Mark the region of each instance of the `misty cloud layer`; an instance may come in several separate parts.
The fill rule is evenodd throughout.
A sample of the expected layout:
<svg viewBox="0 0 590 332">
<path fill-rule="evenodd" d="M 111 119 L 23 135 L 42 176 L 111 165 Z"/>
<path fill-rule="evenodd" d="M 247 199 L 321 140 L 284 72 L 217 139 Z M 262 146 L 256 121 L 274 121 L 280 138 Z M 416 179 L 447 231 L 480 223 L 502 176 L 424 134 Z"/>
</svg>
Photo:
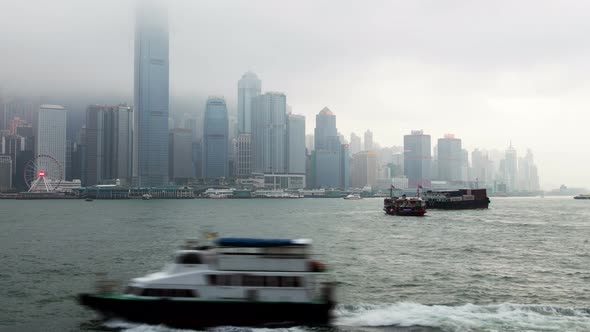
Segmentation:
<svg viewBox="0 0 590 332">
<path fill-rule="evenodd" d="M 336 114 L 339 130 L 347 136 L 353 131 L 360 134 L 370 127 L 380 145 L 402 145 L 402 135 L 413 129 L 421 129 L 437 138 L 446 133 L 455 133 L 471 151 L 474 147 L 505 149 L 511 140 L 522 156 L 527 148 L 533 148 L 543 187 L 550 189 L 562 184 L 590 187 L 588 140 L 590 75 L 590 45 L 587 41 L 589 3 L 578 1 L 379 1 L 201 1 L 169 0 L 170 42 L 170 77 L 171 95 L 195 100 L 194 112 L 204 108 L 203 95 L 226 95 L 230 111 L 235 112 L 237 81 L 246 70 L 253 70 L 261 78 L 263 91 L 283 91 L 294 112 L 306 115 L 308 131 L 315 126 L 315 114 L 326 105 Z M 3 1 L 0 17 L 0 87 L 4 94 L 86 96 L 90 99 L 115 94 L 130 102 L 133 88 L 133 54 L 134 2 L 109 0 Z"/>
</svg>

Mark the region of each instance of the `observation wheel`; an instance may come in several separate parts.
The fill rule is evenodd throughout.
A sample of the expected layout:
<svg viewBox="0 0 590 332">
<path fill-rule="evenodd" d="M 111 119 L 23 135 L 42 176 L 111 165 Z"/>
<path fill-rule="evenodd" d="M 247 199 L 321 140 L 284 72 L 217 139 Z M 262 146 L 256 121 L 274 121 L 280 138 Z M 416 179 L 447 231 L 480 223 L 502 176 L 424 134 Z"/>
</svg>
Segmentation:
<svg viewBox="0 0 590 332">
<path fill-rule="evenodd" d="M 64 171 L 60 161 L 49 155 L 39 155 L 28 161 L 24 170 L 24 179 L 26 184 L 29 188 L 29 192 L 55 192 L 64 179 Z"/>
</svg>

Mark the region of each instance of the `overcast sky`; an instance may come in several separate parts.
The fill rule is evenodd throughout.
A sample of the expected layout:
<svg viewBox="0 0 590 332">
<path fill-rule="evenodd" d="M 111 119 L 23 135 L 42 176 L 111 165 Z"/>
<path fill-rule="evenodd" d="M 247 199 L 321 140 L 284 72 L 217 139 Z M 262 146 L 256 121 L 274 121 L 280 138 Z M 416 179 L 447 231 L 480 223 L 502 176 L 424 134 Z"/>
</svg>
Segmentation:
<svg viewBox="0 0 590 332">
<path fill-rule="evenodd" d="M 326 105 L 336 114 L 338 129 L 348 137 L 351 131 L 361 134 L 369 127 L 381 146 L 402 145 L 403 135 L 414 129 L 422 129 L 436 139 L 446 133 L 454 133 L 471 152 L 474 147 L 505 150 L 511 140 L 521 156 L 529 147 L 533 150 L 544 189 L 550 189 L 562 184 L 590 187 L 590 114 L 590 64 L 589 21 L 590 1 L 497 0 L 493 1 L 358 1 L 318 0 L 278 1 L 274 0 L 224 1 L 171 0 L 169 6 L 170 36 L 170 95 L 183 96 L 225 95 L 230 109 L 236 109 L 237 81 L 246 70 L 253 70 L 261 78 L 263 91 L 284 91 L 294 112 L 306 115 L 308 134 L 314 130 L 316 114 Z M 111 94 L 131 96 L 133 87 L 133 52 L 134 2 L 130 0 L 0 0 L 0 88 L 7 94 L 19 92 L 35 95 L 69 94 L 96 95 Z"/>
</svg>

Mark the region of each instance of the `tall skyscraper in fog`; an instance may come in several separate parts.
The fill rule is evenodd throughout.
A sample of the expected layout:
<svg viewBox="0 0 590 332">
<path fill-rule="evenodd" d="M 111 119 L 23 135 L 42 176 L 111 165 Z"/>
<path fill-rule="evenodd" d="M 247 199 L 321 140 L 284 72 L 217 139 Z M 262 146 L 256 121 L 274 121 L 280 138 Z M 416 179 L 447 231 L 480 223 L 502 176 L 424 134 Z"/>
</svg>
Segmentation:
<svg viewBox="0 0 590 332">
<path fill-rule="evenodd" d="M 305 146 L 305 117 L 302 115 L 288 114 L 287 119 L 287 172 L 293 174 L 305 174 L 305 163 L 306 159 Z"/>
<path fill-rule="evenodd" d="M 175 128 L 170 131 L 169 150 L 169 163 L 170 161 L 169 169 L 170 173 L 169 178 L 179 184 L 185 184 L 188 180 L 190 178 L 194 177 L 195 172 L 193 158 L 193 152 L 192 129 Z"/>
<path fill-rule="evenodd" d="M 374 146 L 373 145 L 373 133 L 368 129 L 364 134 L 364 150 L 367 151 L 373 150 Z"/>
<path fill-rule="evenodd" d="M 38 114 L 38 123 L 35 147 L 37 155 L 49 155 L 59 162 L 60 168 L 51 168 L 51 166 L 42 166 L 47 174 L 54 174 L 61 173 L 55 177 L 65 178 L 66 156 L 66 131 L 67 113 L 63 106 L 57 105 L 41 105 Z"/>
<path fill-rule="evenodd" d="M 431 183 L 431 139 L 430 135 L 426 135 L 421 131 L 412 131 L 410 135 L 404 135 L 404 171 L 409 182 L 408 184 L 409 188 L 415 188 L 418 186 L 428 187 Z"/>
<path fill-rule="evenodd" d="M 131 107 L 124 105 L 115 106 L 93 105 L 89 105 L 86 111 L 85 148 L 85 166 L 83 170 L 84 174 L 84 185 L 90 185 L 101 184 L 105 182 L 120 179 L 123 184 L 128 184 L 131 179 L 133 144 L 132 130 L 133 116 L 133 112 Z"/>
<path fill-rule="evenodd" d="M 203 130 L 204 134 L 203 137 L 204 141 L 203 150 L 204 161 L 203 168 L 203 174 L 205 179 L 215 179 L 229 176 L 229 161 L 228 122 L 228 114 L 225 99 L 221 97 L 208 97 L 206 105 Z"/>
<path fill-rule="evenodd" d="M 370 186 L 373 188 L 375 188 L 377 176 L 377 154 L 373 151 L 363 151 L 353 155 L 352 161 L 351 174 L 351 183 L 352 187 L 357 188 L 362 188 L 365 186 Z"/>
<path fill-rule="evenodd" d="M 438 153 L 437 157 L 438 167 L 438 179 L 445 181 L 462 181 L 462 144 L 461 139 L 457 138 L 450 134 L 446 134 L 443 138 L 438 139 Z"/>
<path fill-rule="evenodd" d="M 358 136 L 353 132 L 350 136 L 350 154 L 353 155 L 361 151 L 362 149 L 362 145 L 361 138 Z"/>
<path fill-rule="evenodd" d="M 238 133 L 251 133 L 252 129 L 252 99 L 261 94 L 261 81 L 255 73 L 251 72 L 246 72 L 238 82 Z"/>
<path fill-rule="evenodd" d="M 311 186 L 319 188 L 338 188 L 345 189 L 350 186 L 350 161 L 349 148 L 347 144 L 341 144 L 336 126 L 336 117 L 331 110 L 326 107 L 316 115 L 315 141 L 315 149 L 312 155 L 312 162 L 313 176 L 311 180 Z"/>
<path fill-rule="evenodd" d="M 504 178 L 508 191 L 518 191 L 518 185 L 517 152 L 513 147 L 511 142 L 509 148 L 505 151 L 504 168 Z"/>
<path fill-rule="evenodd" d="M 134 87 L 134 107 L 136 111 L 136 137 L 135 141 L 136 149 L 134 168 L 137 184 L 143 186 L 155 186 L 167 184 L 169 172 L 168 168 L 169 148 L 168 118 L 169 114 L 169 43 L 167 14 L 164 9 L 150 2 L 142 2 L 137 11 L 135 34 L 135 64 Z"/>
<path fill-rule="evenodd" d="M 316 125 L 314 133 L 315 143 L 315 150 L 331 150 L 335 151 L 340 144 L 338 133 L 336 126 L 336 117 L 331 110 L 325 107 L 316 115 Z"/>
<path fill-rule="evenodd" d="M 256 97 L 260 95 L 261 91 L 261 82 L 256 74 L 251 72 L 246 72 L 238 82 L 238 133 L 236 140 L 234 159 L 234 173 L 235 177 L 242 178 L 250 176 L 252 172 L 253 162 L 252 133 L 252 125 L 253 103 Z"/>
<path fill-rule="evenodd" d="M 287 152 L 286 95 L 278 92 L 268 92 L 255 98 L 252 116 L 252 141 L 253 163 L 253 171 L 264 173 L 287 173 Z"/>
</svg>

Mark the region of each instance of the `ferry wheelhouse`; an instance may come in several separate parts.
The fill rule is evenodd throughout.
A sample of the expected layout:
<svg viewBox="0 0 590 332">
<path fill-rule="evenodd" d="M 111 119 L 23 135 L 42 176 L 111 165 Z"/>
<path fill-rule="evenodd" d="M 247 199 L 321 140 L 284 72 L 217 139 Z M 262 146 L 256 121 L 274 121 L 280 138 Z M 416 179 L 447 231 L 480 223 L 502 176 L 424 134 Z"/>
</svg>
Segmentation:
<svg viewBox="0 0 590 332">
<path fill-rule="evenodd" d="M 198 328 L 223 325 L 240 326 L 258 326 L 325 325 L 329 323 L 334 305 L 333 283 L 323 264 L 311 259 L 311 240 L 230 238 L 219 238 L 213 246 L 203 246 L 193 243 L 176 252 L 175 261 L 161 271 L 132 280 L 124 293 L 117 293 L 105 288 L 95 294 L 80 294 L 79 303 L 100 312 L 105 318 L 116 317 L 130 321 L 151 324 L 161 324 L 178 328 Z"/>
</svg>

